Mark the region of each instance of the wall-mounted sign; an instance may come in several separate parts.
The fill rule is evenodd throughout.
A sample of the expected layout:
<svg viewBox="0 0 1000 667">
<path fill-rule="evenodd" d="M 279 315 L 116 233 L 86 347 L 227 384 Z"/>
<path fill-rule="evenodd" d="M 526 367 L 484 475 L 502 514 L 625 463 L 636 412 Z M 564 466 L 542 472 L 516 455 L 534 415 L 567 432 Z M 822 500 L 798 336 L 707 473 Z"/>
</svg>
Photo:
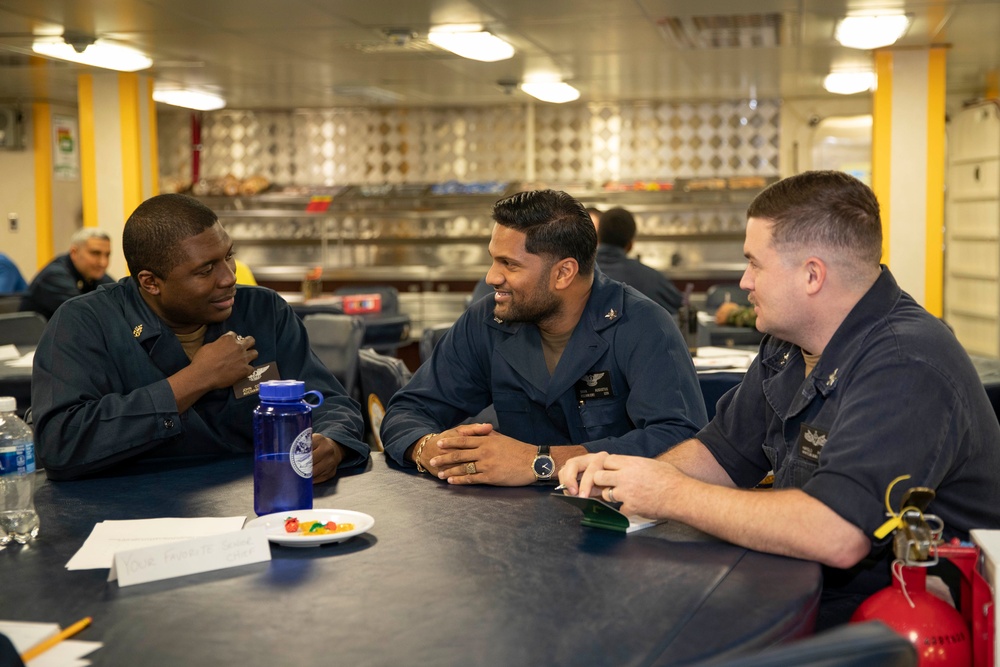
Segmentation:
<svg viewBox="0 0 1000 667">
<path fill-rule="evenodd" d="M 54 179 L 59 180 L 79 180 L 79 137 L 77 120 L 73 117 L 53 115 L 52 123 L 53 131 L 53 159 Z"/>
</svg>

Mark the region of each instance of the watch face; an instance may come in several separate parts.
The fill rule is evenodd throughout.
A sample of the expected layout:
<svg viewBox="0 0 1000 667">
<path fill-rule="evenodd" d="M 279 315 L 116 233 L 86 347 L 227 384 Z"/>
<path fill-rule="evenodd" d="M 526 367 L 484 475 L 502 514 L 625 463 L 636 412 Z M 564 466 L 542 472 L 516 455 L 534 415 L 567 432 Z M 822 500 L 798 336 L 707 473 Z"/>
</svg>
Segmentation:
<svg viewBox="0 0 1000 667">
<path fill-rule="evenodd" d="M 550 479 L 554 473 L 555 467 L 554 461 L 551 456 L 543 455 L 537 455 L 532 464 L 533 471 L 537 479 Z"/>
</svg>

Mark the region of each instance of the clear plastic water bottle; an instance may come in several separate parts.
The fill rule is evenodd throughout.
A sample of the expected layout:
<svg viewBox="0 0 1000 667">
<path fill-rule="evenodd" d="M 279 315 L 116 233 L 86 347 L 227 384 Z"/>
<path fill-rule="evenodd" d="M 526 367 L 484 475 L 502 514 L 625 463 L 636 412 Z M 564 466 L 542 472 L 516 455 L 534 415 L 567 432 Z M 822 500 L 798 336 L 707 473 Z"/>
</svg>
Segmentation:
<svg viewBox="0 0 1000 667">
<path fill-rule="evenodd" d="M 39 522 L 33 499 L 35 472 L 35 451 L 32 429 L 16 415 L 16 398 L 0 396 L 0 545 L 6 545 L 12 540 L 23 544 L 36 537 L 39 531 Z"/>
<path fill-rule="evenodd" d="M 263 381 L 260 386 L 260 405 L 255 409 L 253 421 L 255 456 L 254 479 L 254 508 L 257 515 L 312 508 L 312 430 L 311 407 L 323 404 L 323 395 L 316 391 L 305 392 L 303 382 L 293 380 Z M 305 400 L 307 395 L 315 396 L 319 401 L 312 405 Z"/>
</svg>

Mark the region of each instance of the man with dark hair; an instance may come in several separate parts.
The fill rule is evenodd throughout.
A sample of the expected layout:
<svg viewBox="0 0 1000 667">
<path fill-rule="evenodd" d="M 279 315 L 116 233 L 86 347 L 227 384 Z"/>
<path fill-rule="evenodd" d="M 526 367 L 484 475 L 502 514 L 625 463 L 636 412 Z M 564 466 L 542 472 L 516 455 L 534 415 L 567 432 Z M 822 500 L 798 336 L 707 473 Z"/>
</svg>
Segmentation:
<svg viewBox="0 0 1000 667">
<path fill-rule="evenodd" d="M 762 192 L 749 206 L 744 252 L 749 262 L 741 282 L 757 312 L 756 327 L 766 334 L 745 379 L 719 401 L 716 417 L 698 435 L 653 460 L 599 452 L 569 461 L 559 477 L 571 495 L 597 495 L 622 503 L 622 512 L 676 520 L 748 548 L 818 561 L 825 566 L 819 627 L 845 622 L 864 599 L 890 583 L 892 535 L 876 532 L 886 520 L 886 504 L 898 513 L 904 492 L 913 487 L 928 487 L 937 493 L 926 510 L 944 520 L 944 538 L 967 538 L 970 528 L 1000 528 L 1000 427 L 975 368 L 951 331 L 898 287 L 888 268 L 880 265 L 882 233 L 878 202 L 869 187 L 842 172 L 808 172 L 779 181 Z M 772 470 L 773 490 L 753 489 Z"/>
<path fill-rule="evenodd" d="M 673 314 L 677 313 L 683 299 L 682 295 L 672 282 L 660 272 L 643 264 L 639 260 L 627 257 L 627 253 L 631 251 L 636 233 L 635 219 L 629 211 L 619 206 L 608 210 L 601 214 L 598 230 L 598 239 L 597 262 L 603 272 L 614 279 L 631 286 Z"/>
<path fill-rule="evenodd" d="M 51 479 L 70 479 L 90 474 L 122 462 L 143 459 L 215 455 L 252 452 L 252 416 L 260 381 L 294 378 L 324 395 L 323 404 L 313 408 L 313 480 L 320 483 L 334 476 L 338 468 L 366 462 L 369 451 L 361 438 L 362 420 L 358 406 L 310 350 L 304 327 L 285 302 L 270 289 L 235 285 L 233 244 L 213 212 L 194 198 L 168 193 L 147 200 L 134 211 L 123 230 L 123 250 L 132 276 L 63 305 L 49 323 L 35 352 L 32 382 L 32 406 L 39 457 Z"/>
<path fill-rule="evenodd" d="M 494 227 L 489 248 L 493 262 L 487 277 L 495 297 L 474 303 L 439 342 L 432 356 L 390 402 L 380 430 L 387 455 L 402 465 L 413 465 L 453 484 L 524 485 L 551 478 L 565 460 L 573 455 L 602 450 L 652 456 L 693 435 L 706 420 L 705 407 L 688 350 L 668 313 L 631 289 L 595 271 L 596 231 L 583 205 L 565 193 L 547 190 L 519 193 L 494 204 Z M 487 424 L 457 425 L 492 404 L 497 412 L 498 430 Z"/>
<path fill-rule="evenodd" d="M 86 227 L 75 232 L 71 238 L 69 252 L 55 258 L 34 277 L 21 301 L 19 310 L 36 312 L 49 319 L 58 307 L 70 298 L 93 291 L 100 285 L 115 282 L 106 272 L 110 257 L 110 237 L 105 231 L 91 227 Z"/>
</svg>

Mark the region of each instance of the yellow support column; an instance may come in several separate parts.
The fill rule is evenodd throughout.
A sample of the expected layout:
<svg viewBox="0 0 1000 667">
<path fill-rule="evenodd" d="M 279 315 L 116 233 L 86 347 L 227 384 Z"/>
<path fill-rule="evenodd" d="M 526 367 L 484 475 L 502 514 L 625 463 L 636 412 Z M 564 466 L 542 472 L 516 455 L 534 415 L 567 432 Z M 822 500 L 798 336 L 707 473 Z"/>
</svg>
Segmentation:
<svg viewBox="0 0 1000 667">
<path fill-rule="evenodd" d="M 45 266 L 54 256 L 52 203 L 53 179 L 52 115 L 49 103 L 33 103 L 32 108 L 34 159 L 35 205 L 36 258 L 39 269 Z"/>
<path fill-rule="evenodd" d="M 890 266 L 900 286 L 934 314 L 940 316 L 943 311 L 943 263 L 945 107 L 945 48 L 935 47 L 930 49 L 884 50 L 875 53 L 875 66 L 878 82 L 873 102 L 872 184 L 881 204 L 884 236 L 883 262 Z"/>
</svg>

